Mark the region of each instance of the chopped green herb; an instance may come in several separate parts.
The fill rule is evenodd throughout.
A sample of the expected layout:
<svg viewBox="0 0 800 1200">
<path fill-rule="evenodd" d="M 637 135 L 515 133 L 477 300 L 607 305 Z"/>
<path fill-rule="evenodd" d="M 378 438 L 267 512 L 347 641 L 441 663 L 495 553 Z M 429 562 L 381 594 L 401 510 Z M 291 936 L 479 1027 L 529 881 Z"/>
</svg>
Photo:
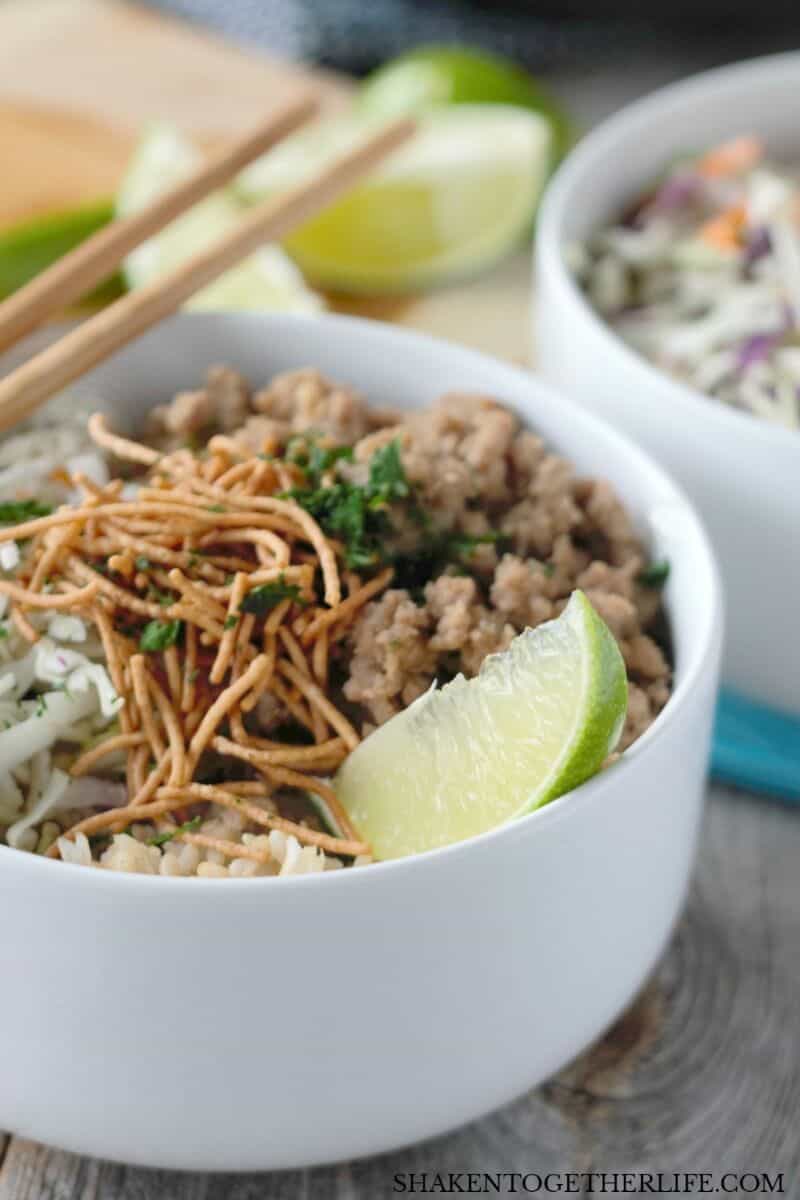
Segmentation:
<svg viewBox="0 0 800 1200">
<path fill-rule="evenodd" d="M 662 560 L 650 564 L 641 571 L 637 577 L 637 582 L 643 586 L 649 588 L 659 589 L 664 586 L 669 576 L 670 570 L 670 563 L 666 560 Z"/>
<path fill-rule="evenodd" d="M 544 573 L 548 578 L 552 577 L 555 573 L 556 568 L 554 564 L 549 562 L 545 562 L 540 565 L 542 565 L 542 569 Z"/>
<path fill-rule="evenodd" d="M 360 568 L 374 566 L 384 560 L 383 543 L 391 528 L 386 509 L 390 502 L 408 498 L 414 503 L 411 489 L 403 469 L 398 442 L 394 441 L 376 451 L 370 462 L 369 480 L 366 485 L 358 485 L 342 479 L 324 487 L 316 486 L 292 489 L 288 494 L 318 521 L 326 533 L 336 536 L 344 543 L 346 561 L 349 567 Z"/>
<path fill-rule="evenodd" d="M 190 683 L 196 682 L 199 677 L 199 669 L 195 668 L 189 674 L 188 678 Z"/>
<path fill-rule="evenodd" d="M 287 444 L 286 457 L 289 461 L 301 467 L 309 477 L 311 483 L 316 487 L 319 483 L 322 475 L 333 468 L 337 462 L 344 460 L 351 461 L 353 457 L 353 449 L 349 446 L 326 447 L 319 445 L 312 435 L 308 434 L 292 437 Z"/>
<path fill-rule="evenodd" d="M 299 586 L 285 582 L 284 576 L 280 575 L 279 579 L 259 586 L 251 590 L 244 599 L 240 611 L 257 615 L 263 615 L 275 607 L 284 600 L 289 599 L 296 602 L 300 601 L 301 595 L 301 590 Z"/>
<path fill-rule="evenodd" d="M 395 572 L 393 586 L 407 589 L 417 601 L 422 602 L 424 585 L 449 568 L 459 574 L 468 574 L 464 562 L 480 544 L 502 545 L 506 540 L 503 534 L 492 531 L 479 535 L 469 535 L 461 533 L 437 533 L 427 529 L 418 546 L 412 551 L 396 556 L 394 560 Z"/>
<path fill-rule="evenodd" d="M 47 710 L 47 702 L 46 698 L 42 693 L 36 697 L 36 704 L 35 715 L 39 717 L 43 716 Z"/>
<path fill-rule="evenodd" d="M 8 627 L 4 625 L 0 625 L 0 640 L 8 639 L 9 635 L 9 631 Z"/>
<path fill-rule="evenodd" d="M 157 834 L 147 839 L 147 845 L 160 847 L 172 840 L 177 835 L 183 833 L 194 832 L 199 828 L 202 823 L 202 816 L 196 816 L 190 820 L 181 824 L 173 830 Z"/>
<path fill-rule="evenodd" d="M 164 592 L 155 587 L 150 587 L 147 592 L 147 597 L 152 603 L 157 603 L 163 607 L 167 607 L 174 603 L 174 598 L 171 593 Z"/>
<path fill-rule="evenodd" d="M 156 652 L 161 651 L 177 643 L 182 629 L 182 621 L 178 620 L 165 621 L 151 620 L 144 628 L 140 636 L 139 645 L 140 650 L 148 652 Z"/>
<path fill-rule="evenodd" d="M 227 511 L 226 507 L 221 504 L 214 504 L 216 505 L 207 506 L 206 511 L 210 512 L 219 513 L 223 513 Z"/>
<path fill-rule="evenodd" d="M 349 446 L 340 446 L 323 448 L 315 444 L 311 448 L 308 459 L 307 470 L 314 475 L 320 475 L 331 469 L 338 461 L 353 461 L 353 448 Z"/>
<path fill-rule="evenodd" d="M 442 555 L 449 560 L 454 560 L 470 556 L 478 546 L 486 544 L 497 544 L 503 536 L 499 533 L 493 531 L 478 535 L 471 535 L 463 533 L 455 533 L 443 535 L 439 542 L 439 548 Z"/>
<path fill-rule="evenodd" d="M 0 523 L 9 524 L 18 524 L 33 519 L 50 515 L 53 510 L 52 506 L 51 506 L 32 499 L 20 501 L 9 501 L 0 503 Z"/>
<path fill-rule="evenodd" d="M 235 627 L 238 623 L 238 618 L 235 614 L 231 614 L 226 617 L 223 628 L 226 630 L 229 630 Z"/>
<path fill-rule="evenodd" d="M 359 567 L 371 565 L 379 561 L 373 528 L 377 523 L 370 520 L 367 494 L 364 488 L 341 481 L 327 487 L 310 490 L 294 489 L 289 495 L 318 521 L 326 533 L 336 536 L 344 543 L 346 561 L 350 567 Z M 384 514 L 380 513 L 374 516 L 382 518 Z"/>
<path fill-rule="evenodd" d="M 135 566 L 138 571 L 147 571 L 150 567 L 150 560 L 145 556 L 138 556 L 135 560 Z"/>
<path fill-rule="evenodd" d="M 410 493 L 410 487 L 406 478 L 400 454 L 400 446 L 396 439 L 376 451 L 371 458 L 368 488 L 370 500 L 386 503 L 395 500 L 406 498 Z"/>
</svg>

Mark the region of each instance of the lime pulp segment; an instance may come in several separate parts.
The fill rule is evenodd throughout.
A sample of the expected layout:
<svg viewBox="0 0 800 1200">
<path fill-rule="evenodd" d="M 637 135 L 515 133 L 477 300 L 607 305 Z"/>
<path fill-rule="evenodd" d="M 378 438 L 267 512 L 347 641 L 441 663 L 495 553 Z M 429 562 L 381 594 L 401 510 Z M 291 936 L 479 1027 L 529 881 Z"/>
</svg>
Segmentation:
<svg viewBox="0 0 800 1200">
<path fill-rule="evenodd" d="M 628 701 L 625 666 L 613 636 L 581 592 L 575 592 L 561 617 L 518 636 L 507 651 L 488 658 L 477 678 L 467 681 L 462 675 L 439 690 L 431 690 L 368 737 L 348 758 L 337 775 L 336 790 L 352 821 L 378 858 L 399 857 L 463 840 L 517 817 L 576 787 L 599 769 L 619 738 Z"/>
</svg>

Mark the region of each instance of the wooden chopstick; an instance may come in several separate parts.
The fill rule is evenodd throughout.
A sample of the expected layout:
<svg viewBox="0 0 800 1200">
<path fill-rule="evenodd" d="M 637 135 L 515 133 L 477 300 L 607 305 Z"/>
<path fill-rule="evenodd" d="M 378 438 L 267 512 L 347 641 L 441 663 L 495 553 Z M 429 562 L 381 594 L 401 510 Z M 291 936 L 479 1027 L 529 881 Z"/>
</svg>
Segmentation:
<svg viewBox="0 0 800 1200">
<path fill-rule="evenodd" d="M 154 280 L 151 284 L 127 294 L 83 323 L 0 381 L 0 432 L 28 417 L 44 401 L 179 308 L 190 297 L 265 243 L 279 239 L 337 198 L 416 130 L 414 120 L 404 118 L 391 123 L 330 165 L 315 178 L 253 208 L 233 230 L 183 264 Z"/>
<path fill-rule="evenodd" d="M 64 256 L 0 304 L 0 351 L 5 350 L 56 312 L 84 296 L 116 269 L 128 253 L 211 192 L 226 183 L 242 168 L 274 145 L 316 112 L 318 104 L 313 94 L 304 92 L 272 113 L 253 130 L 204 163 L 201 168 L 165 192 L 138 213 L 113 221 Z"/>
</svg>

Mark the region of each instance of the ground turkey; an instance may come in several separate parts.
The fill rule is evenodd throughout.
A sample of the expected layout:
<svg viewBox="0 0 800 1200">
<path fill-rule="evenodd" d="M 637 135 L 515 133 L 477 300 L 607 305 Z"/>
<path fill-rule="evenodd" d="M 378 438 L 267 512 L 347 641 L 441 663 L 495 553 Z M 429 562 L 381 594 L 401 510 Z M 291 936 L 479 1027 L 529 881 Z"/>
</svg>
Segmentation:
<svg viewBox="0 0 800 1200">
<path fill-rule="evenodd" d="M 434 532 L 477 540 L 466 564 L 450 566 L 415 592 L 395 585 L 365 607 L 350 631 L 344 654 L 344 692 L 366 729 L 391 717 L 438 680 L 444 681 L 459 671 L 474 676 L 486 655 L 504 649 L 518 632 L 558 616 L 575 587 L 582 588 L 618 640 L 629 673 L 630 699 L 622 746 L 627 746 L 648 726 L 669 698 L 670 665 L 651 631 L 661 612 L 660 592 L 639 582 L 646 557 L 626 510 L 607 481 L 577 477 L 571 463 L 549 450 L 537 433 L 521 428 L 516 417 L 490 396 L 447 393 L 426 410 L 402 414 L 371 407 L 348 387 L 332 383 L 312 367 L 285 372 L 257 391 L 231 368 L 213 367 L 200 391 L 180 393 L 170 405 L 154 410 L 154 426 L 166 447 L 216 427 L 258 453 L 282 454 L 293 437 L 310 434 L 332 445 L 353 446 L 353 462 L 341 465 L 343 476 L 359 483 L 366 479 L 372 454 L 396 439 L 406 476 Z M 403 552 L 420 540 L 420 528 L 412 512 L 393 511 L 393 551 Z M 268 728 L 288 715 L 278 706 L 263 718 Z"/>
<path fill-rule="evenodd" d="M 501 536 L 495 545 L 478 545 L 469 564 L 470 575 L 445 572 L 415 596 L 395 587 L 367 606 L 352 629 L 346 697 L 367 710 L 370 722 L 383 722 L 424 691 L 434 679 L 447 679 L 458 671 L 474 676 L 486 655 L 504 649 L 518 632 L 559 615 L 575 587 L 582 588 L 617 638 L 627 666 L 630 684 L 630 705 L 622 742 L 623 749 L 645 730 L 669 698 L 670 669 L 662 649 L 648 632 L 660 610 L 660 592 L 638 582 L 646 557 L 625 509 L 606 481 L 578 478 L 568 461 L 550 452 L 533 432 L 522 430 L 513 414 L 486 396 L 446 395 L 426 411 L 411 414 L 399 425 L 368 436 L 368 453 L 393 436 L 399 440 L 405 472 L 437 527 L 473 535 L 492 530 Z M 356 446 L 356 459 L 369 457 Z"/>
</svg>

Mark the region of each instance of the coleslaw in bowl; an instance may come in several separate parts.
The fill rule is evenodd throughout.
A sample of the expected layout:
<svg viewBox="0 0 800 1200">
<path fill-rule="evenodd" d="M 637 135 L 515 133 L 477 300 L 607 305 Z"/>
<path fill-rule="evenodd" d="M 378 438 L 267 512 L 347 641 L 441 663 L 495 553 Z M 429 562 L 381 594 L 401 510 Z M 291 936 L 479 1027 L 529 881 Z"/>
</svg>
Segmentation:
<svg viewBox="0 0 800 1200">
<path fill-rule="evenodd" d="M 626 108 L 591 132 L 561 166 L 542 203 L 536 246 L 536 359 L 545 379 L 564 390 L 649 450 L 684 485 L 705 519 L 720 560 L 729 605 L 723 679 L 735 691 L 780 710 L 800 714 L 800 645 L 796 638 L 796 596 L 800 587 L 800 554 L 797 549 L 796 514 L 800 509 L 800 441 L 792 429 L 714 399 L 654 364 L 627 343 L 597 311 L 576 280 L 569 248 L 589 241 L 597 231 L 613 226 L 653 185 L 667 165 L 687 158 L 687 150 L 727 143 L 746 132 L 763 140 L 769 161 L 792 163 L 799 153 L 794 103 L 800 86 L 800 54 L 789 53 L 720 68 L 670 86 Z"/>
</svg>

